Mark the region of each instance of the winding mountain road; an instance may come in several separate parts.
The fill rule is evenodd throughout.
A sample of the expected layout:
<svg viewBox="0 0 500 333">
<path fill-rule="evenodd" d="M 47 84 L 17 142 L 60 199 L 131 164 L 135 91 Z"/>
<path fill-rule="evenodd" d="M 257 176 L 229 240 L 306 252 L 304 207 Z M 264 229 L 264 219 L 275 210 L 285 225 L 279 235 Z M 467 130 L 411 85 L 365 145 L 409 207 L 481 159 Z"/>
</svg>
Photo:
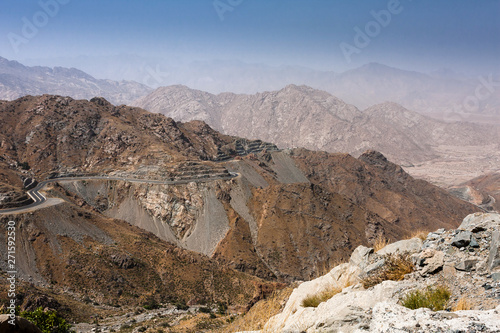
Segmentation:
<svg viewBox="0 0 500 333">
<path fill-rule="evenodd" d="M 47 184 L 56 182 L 75 181 L 100 180 L 122 181 L 136 183 L 142 183 L 166 185 L 186 184 L 192 182 L 197 182 L 199 183 L 218 180 L 232 179 L 238 177 L 239 173 L 229 172 L 229 176 L 222 176 L 202 178 L 196 178 L 177 180 L 161 181 L 163 180 L 152 180 L 131 178 L 111 176 L 100 176 L 78 177 L 66 177 L 50 179 L 40 182 L 37 186 L 32 189 L 27 191 L 27 193 L 34 202 L 26 206 L 4 209 L 0 209 L 0 215 L 7 214 L 13 214 L 23 212 L 28 209 L 32 209 L 41 205 L 47 201 L 47 198 L 42 194 L 39 191 L 44 188 Z"/>
</svg>

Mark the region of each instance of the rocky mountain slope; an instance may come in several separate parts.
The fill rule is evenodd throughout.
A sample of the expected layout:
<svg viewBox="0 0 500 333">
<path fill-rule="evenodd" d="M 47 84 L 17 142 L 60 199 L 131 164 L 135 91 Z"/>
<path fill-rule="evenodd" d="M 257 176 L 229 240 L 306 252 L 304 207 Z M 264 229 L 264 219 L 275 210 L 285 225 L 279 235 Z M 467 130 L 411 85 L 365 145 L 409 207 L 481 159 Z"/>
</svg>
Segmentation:
<svg viewBox="0 0 500 333">
<path fill-rule="evenodd" d="M 59 198 L 51 205 L 25 213 L 3 216 L 2 221 L 13 219 L 19 224 L 20 275 L 27 283 L 24 296 L 36 293 L 48 295 L 67 308 L 71 302 L 78 302 L 78 312 L 93 312 L 81 302 L 90 298 L 99 304 L 125 304 L 136 296 L 153 297 L 158 302 L 181 300 L 195 303 L 225 301 L 237 310 L 256 301 L 280 282 L 309 279 L 321 275 L 337 262 L 347 258 L 358 245 L 370 246 L 382 238 L 395 240 L 408 236 L 412 230 L 456 227 L 459 217 L 474 212 L 477 208 L 424 181 L 415 180 L 400 167 L 390 162 L 381 153 L 369 151 L 356 158 L 346 154 L 334 154 L 297 149 L 280 151 L 274 144 L 220 134 L 201 121 L 179 123 L 165 116 L 126 106 L 114 106 L 100 97 L 87 101 L 58 96 L 45 95 L 0 102 L 0 185 L 3 189 L 2 196 L 23 201 L 23 176 L 41 181 L 50 177 L 70 176 L 82 178 L 52 183 L 41 191 L 49 198 Z M 126 180 L 132 179 L 179 180 L 174 184 L 150 184 Z M 121 180 L 84 178 L 91 176 L 118 176 Z M 140 304 L 151 299 L 138 298 L 131 304 Z M 217 288 L 233 285 L 220 294 Z M 211 298 L 215 291 L 220 297 Z"/>
<path fill-rule="evenodd" d="M 500 332 L 500 299 L 500 241 L 499 236 L 500 214 L 474 214 L 466 217 L 457 230 L 440 229 L 427 235 L 423 242 L 417 238 L 396 242 L 374 252 L 373 248 L 359 247 L 354 251 L 348 263 L 337 266 L 324 276 L 301 284 L 291 294 L 281 313 L 273 317 L 265 324 L 263 332 L 398 332 Z M 437 290 L 444 290 L 442 310 L 435 308 L 433 312 L 428 306 L 417 306 L 424 303 L 424 297 L 419 295 L 420 303 L 406 301 L 409 294 L 417 295 L 415 291 Z M 403 258 L 413 265 L 411 271 L 400 280 L 384 278 L 379 274 L 392 262 L 390 258 Z M 315 306 L 303 302 L 330 290 L 336 290 Z M 366 285 L 374 277 L 379 277 L 376 282 Z M 429 306 L 438 306 L 436 300 Z M 395 271 L 398 266 L 392 266 Z"/>
<path fill-rule="evenodd" d="M 228 175 L 229 171 L 240 174 L 236 179 L 173 185 L 154 185 L 101 180 L 76 181 L 60 183 L 69 196 L 80 198 L 76 203 L 97 211 L 106 216 L 125 220 L 179 246 L 205 254 L 238 269 L 264 278 L 305 279 L 315 276 L 331 263 L 344 257 L 359 244 L 371 244 L 379 236 L 395 239 L 405 236 L 409 227 L 426 229 L 453 225 L 457 217 L 475 211 L 474 207 L 425 182 L 415 180 L 379 153 L 369 152 L 356 159 L 346 154 L 329 154 L 303 150 L 277 151 L 274 145 L 219 134 L 202 122 L 178 123 L 164 116 L 125 106 L 116 107 L 100 98 L 84 101 L 47 95 L 36 97 L 26 97 L 0 104 L 2 126 L 0 151 L 4 164 L 2 183 L 13 186 L 16 173 L 40 179 L 64 175 L 117 175 L 125 178 L 162 179 L 199 179 L 211 175 Z M 30 171 L 22 170 L 25 165 L 31 166 Z"/>
<path fill-rule="evenodd" d="M 500 173 L 492 173 L 477 177 L 463 184 L 451 188 L 450 192 L 459 197 L 465 200 L 480 206 L 485 209 L 491 211 L 500 211 Z"/>
<path fill-rule="evenodd" d="M 408 110 L 397 104 L 388 102 L 376 105 L 361 111 L 326 92 L 303 86 L 290 85 L 281 90 L 247 95 L 240 95 L 229 93 L 214 95 L 180 86 L 161 87 L 147 96 L 139 99 L 132 104 L 156 113 L 162 113 L 179 121 L 202 120 L 223 133 L 251 138 L 258 138 L 276 143 L 279 147 L 301 147 L 332 152 L 348 152 L 357 156 L 366 150 L 371 149 L 380 151 L 390 159 L 396 162 L 410 165 L 445 156 L 437 147 L 443 146 L 495 146 L 497 151 L 500 143 L 499 131 L 500 127 L 465 123 L 444 123 Z"/>
<path fill-rule="evenodd" d="M 149 93 L 151 89 L 145 85 L 132 81 L 117 81 L 97 79 L 77 69 L 73 68 L 53 67 L 55 68 L 37 66 L 33 67 L 27 67 L 15 61 L 10 61 L 4 58 L 0 57 L 0 99 L 9 100 L 13 100 L 26 95 L 55 94 L 66 96 L 70 96 L 76 99 L 89 99 L 95 96 L 103 96 L 114 104 L 125 104 L 144 95 Z"/>
<path fill-rule="evenodd" d="M 49 193 L 66 199 L 66 203 L 25 214 L 0 216 L 0 222 L 5 225 L 9 221 L 15 221 L 17 225 L 16 239 L 17 245 L 16 258 L 17 282 L 17 304 L 24 310 L 33 310 L 40 306 L 56 310 L 71 320 L 89 322 L 98 312 L 102 315 L 117 314 L 129 307 L 168 303 L 197 304 L 215 302 L 227 302 L 232 307 L 243 309 L 255 298 L 262 297 L 261 290 L 267 287 L 272 290 L 273 284 L 243 273 L 221 266 L 217 262 L 197 253 L 181 249 L 158 238 L 152 234 L 122 221 L 105 217 L 87 207 L 80 207 L 57 186 Z M 3 254 L 7 252 L 7 236 L 3 232 L 0 236 L 0 248 Z M 0 293 L 1 304 L 7 306 L 7 289 L 4 284 Z M 7 271 L 6 261 L 1 262 L 2 284 L 6 283 Z"/>
</svg>

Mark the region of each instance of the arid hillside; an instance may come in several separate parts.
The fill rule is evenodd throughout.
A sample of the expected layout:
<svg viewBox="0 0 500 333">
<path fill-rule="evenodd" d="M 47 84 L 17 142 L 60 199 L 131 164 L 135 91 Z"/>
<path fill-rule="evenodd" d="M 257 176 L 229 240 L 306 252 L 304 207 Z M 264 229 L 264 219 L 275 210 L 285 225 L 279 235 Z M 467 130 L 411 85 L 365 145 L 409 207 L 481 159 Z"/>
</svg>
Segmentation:
<svg viewBox="0 0 500 333">
<path fill-rule="evenodd" d="M 38 180 L 56 176 L 110 175 L 138 179 L 187 179 L 191 183 L 168 185 L 99 180 L 66 181 L 59 184 L 81 205 L 87 205 L 104 216 L 121 219 L 154 233 L 159 237 L 178 246 L 207 255 L 238 269 L 265 278 L 290 280 L 314 277 L 332 262 L 345 258 L 358 244 L 372 244 L 378 236 L 396 239 L 407 236 L 410 229 L 430 229 L 452 225 L 462 216 L 476 210 L 473 206 L 447 195 L 444 191 L 423 181 L 417 181 L 377 152 L 367 152 L 357 159 L 347 154 L 331 154 L 300 149 L 280 151 L 272 144 L 222 135 L 201 122 L 177 123 L 171 119 L 136 108 L 114 106 L 101 98 L 88 101 L 45 95 L 37 97 L 27 97 L 0 104 L 0 115 L 3 125 L 1 134 L 1 154 L 4 164 L 2 183 L 19 189 L 20 183 L 14 175 L 30 176 Z M 200 182 L 204 177 L 229 175 L 229 171 L 238 173 L 237 179 Z"/>
<path fill-rule="evenodd" d="M 135 304 L 148 301 L 148 294 L 157 302 L 182 301 L 197 303 L 223 301 L 240 309 L 271 291 L 277 283 L 311 279 L 322 274 L 341 260 L 345 260 L 358 245 L 371 245 L 383 238 L 395 240 L 407 237 L 416 229 L 433 230 L 442 227 L 455 227 L 460 218 L 479 209 L 424 181 L 414 179 L 400 167 L 390 162 L 381 153 L 369 151 L 356 158 L 349 155 L 310 151 L 305 149 L 279 150 L 274 144 L 219 134 L 201 121 L 178 123 L 165 116 L 126 106 L 115 107 L 100 97 L 88 101 L 45 95 L 0 102 L 0 174 L 4 207 L 23 204 L 27 198 L 21 180 L 28 177 L 41 181 L 51 177 L 75 177 L 47 185 L 41 192 L 52 201 L 29 212 L 3 216 L 2 220 L 13 219 L 19 224 L 20 276 L 40 293 L 56 297 L 62 305 L 90 299 L 99 304 L 123 304 L 136 297 Z M 221 293 L 217 288 L 232 285 Z M 153 185 L 145 180 L 158 180 Z"/>
<path fill-rule="evenodd" d="M 406 167 L 409 172 L 417 174 L 421 177 L 440 183 L 440 174 L 465 172 L 469 175 L 479 172 L 497 171 L 490 163 L 497 162 L 500 140 L 498 125 L 483 125 L 461 122 L 448 123 L 427 117 L 394 103 L 386 102 L 372 106 L 362 111 L 323 91 L 304 86 L 290 85 L 280 90 L 260 93 L 252 95 L 225 93 L 214 95 L 182 86 L 162 87 L 132 103 L 149 111 L 164 114 L 178 121 L 202 120 L 223 133 L 251 138 L 257 138 L 275 143 L 281 148 L 302 147 L 314 150 L 324 150 L 330 152 L 345 152 L 358 156 L 367 150 L 376 150 L 381 152 L 391 160 Z M 455 185 L 461 182 L 450 175 L 445 181 Z M 458 165 L 457 161 L 471 161 L 469 166 Z M 486 159 L 483 150 L 490 152 Z"/>
</svg>

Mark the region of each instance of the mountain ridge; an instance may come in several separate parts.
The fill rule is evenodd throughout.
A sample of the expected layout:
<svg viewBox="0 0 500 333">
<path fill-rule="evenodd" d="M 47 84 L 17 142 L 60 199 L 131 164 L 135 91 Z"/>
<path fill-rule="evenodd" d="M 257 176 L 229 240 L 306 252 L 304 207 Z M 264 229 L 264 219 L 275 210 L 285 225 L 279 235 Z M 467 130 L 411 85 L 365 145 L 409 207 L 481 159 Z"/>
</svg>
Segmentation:
<svg viewBox="0 0 500 333">
<path fill-rule="evenodd" d="M 16 61 L 10 61 L 4 58 L 0 57 L 0 98 L 4 99 L 13 100 L 26 95 L 50 94 L 67 95 L 77 99 L 89 99 L 96 96 L 102 96 L 110 100 L 115 104 L 125 104 L 151 91 L 151 88 L 133 81 L 116 81 L 100 79 L 96 79 L 90 75 L 76 68 L 54 67 L 44 67 L 40 66 L 28 67 Z"/>
<path fill-rule="evenodd" d="M 200 119 L 205 121 L 218 130 L 224 133 L 262 139 L 273 142 L 282 147 L 301 147 L 331 151 L 343 151 L 358 155 L 369 149 L 380 150 L 392 160 L 409 165 L 429 160 L 438 155 L 431 147 L 441 145 L 452 145 L 458 142 L 469 145 L 500 144 L 498 126 L 462 123 L 445 123 L 409 110 L 394 102 L 386 102 L 375 105 L 362 111 L 325 91 L 315 89 L 307 86 L 288 85 L 281 90 L 258 93 L 253 95 L 225 93 L 215 95 L 179 85 L 168 87 L 158 88 L 154 92 L 131 103 L 153 112 L 159 112 L 181 121 Z"/>
</svg>

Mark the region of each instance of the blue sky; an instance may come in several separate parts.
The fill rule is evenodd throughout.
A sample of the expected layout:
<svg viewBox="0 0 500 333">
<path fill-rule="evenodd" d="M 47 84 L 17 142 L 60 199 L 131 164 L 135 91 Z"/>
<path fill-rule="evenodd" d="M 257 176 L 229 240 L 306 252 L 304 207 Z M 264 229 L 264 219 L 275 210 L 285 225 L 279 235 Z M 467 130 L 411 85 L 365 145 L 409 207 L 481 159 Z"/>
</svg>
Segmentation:
<svg viewBox="0 0 500 333">
<path fill-rule="evenodd" d="M 400 68 L 428 71 L 448 67 L 457 71 L 500 72 L 500 0 L 400 0 L 369 1 L 349 0 L 146 0 L 141 1 L 125 0 L 3 0 L 0 6 L 0 56 L 15 60 L 62 57 L 113 55 L 123 53 L 152 57 L 198 60 L 227 59 L 274 65 L 296 65 L 325 70 L 340 71 L 357 67 L 369 62 L 377 62 Z M 372 12 L 389 11 L 388 7 L 397 8 L 383 26 L 376 22 Z M 373 28 L 368 43 L 355 44 L 356 26 L 365 34 L 367 25 Z M 340 45 L 350 45 L 357 49 L 346 58 Z M 58 4 L 57 13 L 44 10 L 41 3 L 48 4 Z M 34 25 L 37 31 L 25 29 L 26 23 Z M 219 14 L 213 3 L 219 4 Z"/>
</svg>

